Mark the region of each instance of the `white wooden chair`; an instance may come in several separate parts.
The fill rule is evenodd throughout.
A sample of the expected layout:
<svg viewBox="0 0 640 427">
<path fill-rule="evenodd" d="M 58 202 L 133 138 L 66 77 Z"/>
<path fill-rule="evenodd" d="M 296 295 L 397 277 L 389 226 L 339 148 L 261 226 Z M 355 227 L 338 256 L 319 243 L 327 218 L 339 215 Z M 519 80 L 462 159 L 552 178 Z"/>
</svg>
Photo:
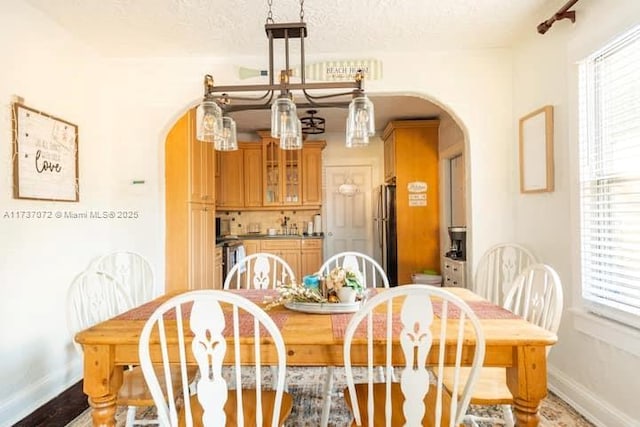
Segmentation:
<svg viewBox="0 0 640 427">
<path fill-rule="evenodd" d="M 149 301 L 155 297 L 154 282 L 153 272 L 149 262 L 141 255 L 137 253 L 129 251 L 118 251 L 99 257 L 90 266 L 97 271 L 102 271 L 107 273 L 118 280 L 125 288 L 130 296 L 133 308 Z"/>
<path fill-rule="evenodd" d="M 479 369 L 483 364 L 485 352 L 485 340 L 480 324 L 475 314 L 464 301 L 443 289 L 427 285 L 411 284 L 390 289 L 371 298 L 364 305 L 351 319 L 346 328 L 344 342 L 344 358 L 347 383 L 345 398 L 354 416 L 354 425 L 363 426 L 414 426 L 423 425 L 458 427 L 464 418 Z M 454 369 L 459 371 L 465 346 L 473 342 L 474 348 L 471 369 L 466 385 L 456 381 L 452 394 L 448 393 L 441 380 L 446 361 L 455 361 Z M 373 342 L 385 338 L 387 343 L 384 352 L 377 351 L 378 356 L 384 355 L 384 366 L 387 373 L 385 382 L 374 382 Z M 355 384 L 352 369 L 352 356 L 361 361 L 366 360 L 367 379 L 365 383 Z M 405 366 L 396 367 L 399 373 L 399 382 L 393 382 L 391 373 L 393 360 L 399 359 L 398 351 L 402 351 L 401 359 L 405 361 Z M 401 305 L 400 317 L 393 315 L 393 305 Z M 434 341 L 449 343 L 447 352 L 444 346 L 433 346 Z M 437 363 L 433 366 L 426 366 L 429 354 Z M 437 375 L 435 383 L 431 382 L 430 369 Z M 433 299 L 439 301 L 440 308 L 434 309 Z M 450 318 L 454 312 L 458 313 L 456 319 Z M 400 344 L 394 347 L 393 340 Z"/>
<path fill-rule="evenodd" d="M 390 286 L 388 278 L 384 270 L 374 259 L 367 255 L 359 252 L 349 251 L 336 254 L 327 259 L 320 268 L 319 273 L 326 276 L 333 268 L 340 266 L 345 268 L 349 267 L 354 271 L 359 271 L 361 275 L 363 286 L 368 288 L 383 287 L 387 288 Z"/>
<path fill-rule="evenodd" d="M 562 314 L 563 300 L 563 292 L 561 282 L 556 272 L 550 266 L 542 264 L 535 264 L 527 267 L 516 277 L 510 290 L 505 299 L 504 307 L 528 321 L 556 333 L 559 327 Z M 513 397 L 506 383 L 506 370 L 502 368 L 481 368 L 480 377 L 472 394 L 471 403 L 481 405 L 500 405 L 503 413 L 503 418 L 491 418 L 468 415 L 466 419 L 474 426 L 479 426 L 478 422 L 483 422 L 495 424 L 503 424 L 510 427 L 514 426 L 513 414 L 511 408 Z M 452 371 L 444 370 L 444 384 L 450 391 L 453 384 Z M 464 380 L 469 370 L 463 370 L 461 376 Z M 547 355 L 551 348 L 547 347 Z"/>
<path fill-rule="evenodd" d="M 273 289 L 279 284 L 283 284 L 295 281 L 295 276 L 292 269 L 285 260 L 275 254 L 259 252 L 243 257 L 229 272 L 224 280 L 223 289 Z M 276 378 L 278 374 L 276 366 L 270 366 L 272 378 Z"/>
<path fill-rule="evenodd" d="M 493 246 L 486 251 L 481 258 L 476 269 L 473 285 L 474 292 L 494 303 L 502 306 L 504 301 L 504 297 L 508 292 L 515 277 L 527 266 L 538 262 L 533 253 L 521 245 L 513 243 L 502 243 Z"/>
<path fill-rule="evenodd" d="M 295 276 L 292 269 L 285 260 L 278 256 L 270 253 L 255 253 L 245 257 L 230 270 L 225 279 L 223 289 L 267 289 L 274 288 L 279 284 L 284 284 L 295 280 Z"/>
<path fill-rule="evenodd" d="M 143 372 L 156 404 L 161 425 L 172 426 L 223 426 L 228 425 L 281 426 L 292 409 L 292 397 L 284 391 L 286 367 L 286 352 L 283 339 L 275 322 L 256 304 L 239 295 L 221 290 L 200 290 L 182 294 L 170 299 L 157 308 L 142 329 L 139 346 L 139 356 Z M 241 365 L 241 354 L 246 355 L 245 351 L 251 352 L 256 373 L 260 371 L 261 357 L 267 352 L 261 345 L 266 342 L 273 343 L 278 362 L 278 373 L 275 390 L 262 390 L 261 376 L 256 374 L 255 389 L 244 389 L 240 386 L 231 392 L 222 374 L 223 361 L 232 361 L 234 368 L 236 384 L 241 384 L 241 369 L 247 365 Z M 200 374 L 195 384 L 195 392 L 179 409 L 172 394 L 165 397 L 159 384 L 164 383 L 176 384 L 170 373 L 176 370 L 180 372 L 179 384 L 184 396 L 189 395 L 189 384 L 186 377 L 188 359 L 196 360 Z M 168 340 L 179 343 L 179 348 L 171 353 L 179 356 L 179 360 L 168 361 Z M 164 371 L 160 375 L 153 369 L 151 352 L 155 362 L 160 362 Z M 240 350 L 240 339 L 247 341 L 247 336 L 252 337 L 253 344 L 246 344 L 247 348 Z M 229 336 L 234 338 L 232 351 L 226 347 Z M 160 347 L 151 351 L 151 345 Z"/>
<path fill-rule="evenodd" d="M 127 289 L 115 278 L 104 272 L 88 269 L 76 277 L 69 288 L 67 296 L 67 317 L 68 327 L 72 338 L 78 332 L 91 326 L 129 310 L 133 306 Z M 123 376 L 123 383 L 117 395 L 116 404 L 122 406 L 127 406 L 126 426 L 153 424 L 157 424 L 157 420 L 151 419 L 136 419 L 137 407 L 147 407 L 154 406 L 153 400 L 147 388 L 140 367 L 133 367 L 124 371 Z M 82 355 L 82 348 L 74 341 L 77 350 Z M 193 378 L 193 368 L 190 375 Z"/>
<path fill-rule="evenodd" d="M 363 253 L 352 251 L 347 251 L 336 254 L 327 259 L 320 268 L 319 273 L 323 276 L 327 275 L 333 268 L 338 267 L 349 268 L 353 271 L 359 271 L 363 286 L 367 288 L 383 287 L 388 289 L 390 286 L 389 281 L 383 268 L 371 257 Z M 327 366 L 327 376 L 323 390 L 323 407 L 321 415 L 321 427 L 327 427 L 331 403 L 331 391 L 333 387 L 334 370 L 334 366 Z"/>
</svg>

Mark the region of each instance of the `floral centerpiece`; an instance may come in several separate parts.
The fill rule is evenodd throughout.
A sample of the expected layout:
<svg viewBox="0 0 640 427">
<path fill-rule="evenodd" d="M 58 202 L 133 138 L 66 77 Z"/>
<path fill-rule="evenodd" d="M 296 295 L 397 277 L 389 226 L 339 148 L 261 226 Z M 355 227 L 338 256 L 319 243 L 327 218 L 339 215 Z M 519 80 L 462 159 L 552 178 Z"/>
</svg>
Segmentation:
<svg viewBox="0 0 640 427">
<path fill-rule="evenodd" d="M 363 297 L 363 280 L 360 272 L 346 267 L 336 267 L 323 277 L 319 273 L 315 275 L 320 278 L 321 283 L 320 287 L 309 287 L 293 282 L 286 284 L 279 283 L 276 287 L 278 294 L 276 297 L 266 296 L 264 302 L 266 311 L 267 310 L 276 306 L 292 302 L 317 303 L 349 303 Z"/>
<path fill-rule="evenodd" d="M 322 295 L 318 289 L 309 288 L 295 282 L 292 282 L 288 284 L 279 284 L 275 287 L 279 295 L 276 297 L 266 297 L 264 301 L 266 305 L 265 310 L 290 302 L 308 302 L 325 303 L 329 301 Z"/>
<path fill-rule="evenodd" d="M 325 277 L 324 280 L 325 294 L 330 302 L 353 302 L 361 295 L 364 288 L 361 274 L 358 270 L 354 270 L 348 267 L 338 267 L 333 268 Z"/>
</svg>

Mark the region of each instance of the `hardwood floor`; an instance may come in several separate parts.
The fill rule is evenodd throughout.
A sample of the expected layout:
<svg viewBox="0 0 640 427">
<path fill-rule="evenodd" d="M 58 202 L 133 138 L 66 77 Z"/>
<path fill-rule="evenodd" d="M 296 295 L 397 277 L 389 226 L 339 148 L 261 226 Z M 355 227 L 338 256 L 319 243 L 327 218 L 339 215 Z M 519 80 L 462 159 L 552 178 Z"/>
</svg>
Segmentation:
<svg viewBox="0 0 640 427">
<path fill-rule="evenodd" d="M 89 407 L 86 395 L 83 392 L 83 382 L 79 381 L 56 397 L 42 406 L 14 425 L 14 427 L 39 427 L 64 426 L 74 419 Z"/>
</svg>

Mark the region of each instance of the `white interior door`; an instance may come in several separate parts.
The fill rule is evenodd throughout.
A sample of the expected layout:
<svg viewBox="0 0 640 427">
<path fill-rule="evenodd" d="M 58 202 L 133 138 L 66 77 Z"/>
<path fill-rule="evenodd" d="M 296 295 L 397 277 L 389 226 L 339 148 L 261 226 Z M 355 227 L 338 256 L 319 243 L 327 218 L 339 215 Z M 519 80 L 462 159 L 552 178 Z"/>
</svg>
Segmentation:
<svg viewBox="0 0 640 427">
<path fill-rule="evenodd" d="M 372 166 L 326 166 L 325 171 L 325 251 L 325 259 L 337 253 L 345 251 L 358 251 L 374 257 L 373 232 L 372 220 L 373 216 L 372 193 Z M 358 187 L 355 194 L 351 196 L 340 194 L 338 190 L 342 183 L 353 183 Z"/>
</svg>

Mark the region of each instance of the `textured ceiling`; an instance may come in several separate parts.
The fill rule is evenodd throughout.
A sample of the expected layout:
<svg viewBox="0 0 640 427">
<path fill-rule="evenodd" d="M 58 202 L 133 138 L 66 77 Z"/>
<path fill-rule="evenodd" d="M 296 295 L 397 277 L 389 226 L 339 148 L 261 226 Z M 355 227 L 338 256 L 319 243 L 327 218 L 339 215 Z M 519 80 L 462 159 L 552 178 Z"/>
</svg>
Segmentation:
<svg viewBox="0 0 640 427">
<path fill-rule="evenodd" d="M 507 47 L 524 31 L 535 32 L 535 25 L 530 25 L 530 17 L 551 0 L 307 0 L 304 4 L 304 18 L 309 32 L 305 44 L 306 55 L 317 54 L 353 55 L 358 52 L 374 53 L 407 51 Z M 108 57 L 158 57 L 263 55 L 267 57 L 267 40 L 264 29 L 268 8 L 267 0 L 25 0 L 101 54 Z M 440 116 L 441 110 L 429 101 L 410 97 L 380 97 L 375 99 L 377 128 L 382 128 L 390 119 Z M 274 22 L 298 22 L 300 18 L 300 3 L 294 0 L 273 0 L 272 10 Z M 269 128 L 269 121 L 264 111 L 234 114 L 240 131 Z M 345 110 L 325 109 L 319 115 L 327 118 L 327 131 L 343 131 L 346 114 Z"/>
<path fill-rule="evenodd" d="M 26 0 L 32 5 L 46 14 L 104 55 L 111 56 L 123 56 L 248 55 L 265 53 L 266 43 L 264 28 L 268 7 L 266 0 Z M 538 10 L 547 0 L 307 0 L 304 4 L 304 18 L 309 30 L 307 42 L 308 52 L 321 53 L 355 52 L 362 51 L 394 52 L 429 48 L 447 49 L 509 46 L 517 32 L 522 30 L 524 20 Z M 299 2 L 292 0 L 274 0 L 272 9 L 275 22 L 297 22 L 300 18 Z"/>
</svg>

